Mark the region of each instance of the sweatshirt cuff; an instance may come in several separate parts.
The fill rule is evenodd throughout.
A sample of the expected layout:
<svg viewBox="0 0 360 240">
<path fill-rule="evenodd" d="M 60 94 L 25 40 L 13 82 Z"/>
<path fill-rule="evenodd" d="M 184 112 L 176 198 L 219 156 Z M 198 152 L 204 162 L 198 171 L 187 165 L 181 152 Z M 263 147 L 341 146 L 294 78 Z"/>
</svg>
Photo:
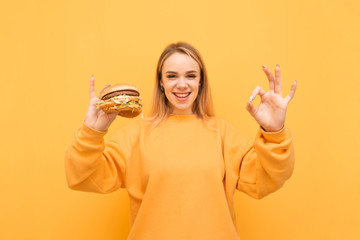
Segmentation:
<svg viewBox="0 0 360 240">
<path fill-rule="evenodd" d="M 83 123 L 80 127 L 79 132 L 80 130 L 79 135 L 83 138 L 87 139 L 91 140 L 90 139 L 95 142 L 102 142 L 105 135 L 108 131 L 107 129 L 105 132 L 104 132 L 96 130 L 90 127 Z"/>
<path fill-rule="evenodd" d="M 261 134 L 264 138 L 266 141 L 270 142 L 279 143 L 285 140 L 289 137 L 290 131 L 285 125 L 281 130 L 280 130 L 276 132 L 267 132 L 262 129 L 260 125 L 260 130 Z"/>
</svg>

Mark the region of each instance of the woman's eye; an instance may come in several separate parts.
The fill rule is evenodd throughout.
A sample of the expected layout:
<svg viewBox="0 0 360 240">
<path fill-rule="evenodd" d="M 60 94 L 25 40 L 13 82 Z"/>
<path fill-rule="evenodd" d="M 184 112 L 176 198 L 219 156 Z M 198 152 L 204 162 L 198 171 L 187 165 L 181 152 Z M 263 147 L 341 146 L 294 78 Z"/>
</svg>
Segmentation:
<svg viewBox="0 0 360 240">
<path fill-rule="evenodd" d="M 177 77 L 174 75 L 169 75 L 166 77 L 171 78 Z"/>
<path fill-rule="evenodd" d="M 195 75 L 188 75 L 189 78 L 195 78 L 197 76 Z"/>
</svg>

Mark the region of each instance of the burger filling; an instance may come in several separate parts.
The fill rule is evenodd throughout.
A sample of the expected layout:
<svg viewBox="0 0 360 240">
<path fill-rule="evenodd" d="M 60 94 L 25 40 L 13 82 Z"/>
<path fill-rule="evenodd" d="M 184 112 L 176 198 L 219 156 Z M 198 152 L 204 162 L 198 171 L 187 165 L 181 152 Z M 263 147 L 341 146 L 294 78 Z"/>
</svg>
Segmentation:
<svg viewBox="0 0 360 240">
<path fill-rule="evenodd" d="M 111 102 L 117 103 L 116 104 L 116 105 L 109 107 L 105 108 L 104 110 L 110 109 L 114 109 L 129 108 L 141 108 L 142 106 L 141 101 L 141 97 L 137 96 L 129 95 L 119 95 L 106 99 L 100 100 L 96 105 L 98 109 L 100 107 L 98 106 L 104 103 Z"/>
</svg>

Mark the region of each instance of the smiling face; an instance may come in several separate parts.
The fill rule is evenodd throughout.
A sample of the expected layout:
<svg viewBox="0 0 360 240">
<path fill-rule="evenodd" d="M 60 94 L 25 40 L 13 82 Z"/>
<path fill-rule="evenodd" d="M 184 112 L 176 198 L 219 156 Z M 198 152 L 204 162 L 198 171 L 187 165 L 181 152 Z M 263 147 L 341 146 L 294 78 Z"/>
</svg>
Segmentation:
<svg viewBox="0 0 360 240">
<path fill-rule="evenodd" d="M 192 108 L 195 100 L 198 95 L 200 80 L 200 68 L 197 62 L 192 58 L 186 54 L 176 52 L 170 56 L 166 59 L 163 65 L 162 72 L 161 85 L 164 89 L 165 95 L 171 106 L 173 114 L 193 114 Z"/>
</svg>

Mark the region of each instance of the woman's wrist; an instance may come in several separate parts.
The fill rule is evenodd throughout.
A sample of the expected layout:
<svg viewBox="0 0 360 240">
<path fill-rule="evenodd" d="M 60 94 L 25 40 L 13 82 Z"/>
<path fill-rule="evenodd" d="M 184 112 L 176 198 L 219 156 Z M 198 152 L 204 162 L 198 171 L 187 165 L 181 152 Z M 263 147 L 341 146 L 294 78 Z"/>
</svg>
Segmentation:
<svg viewBox="0 0 360 240">
<path fill-rule="evenodd" d="M 277 132 L 281 131 L 284 127 L 284 125 L 280 128 L 264 128 L 262 125 L 261 128 L 266 132 Z"/>
</svg>

